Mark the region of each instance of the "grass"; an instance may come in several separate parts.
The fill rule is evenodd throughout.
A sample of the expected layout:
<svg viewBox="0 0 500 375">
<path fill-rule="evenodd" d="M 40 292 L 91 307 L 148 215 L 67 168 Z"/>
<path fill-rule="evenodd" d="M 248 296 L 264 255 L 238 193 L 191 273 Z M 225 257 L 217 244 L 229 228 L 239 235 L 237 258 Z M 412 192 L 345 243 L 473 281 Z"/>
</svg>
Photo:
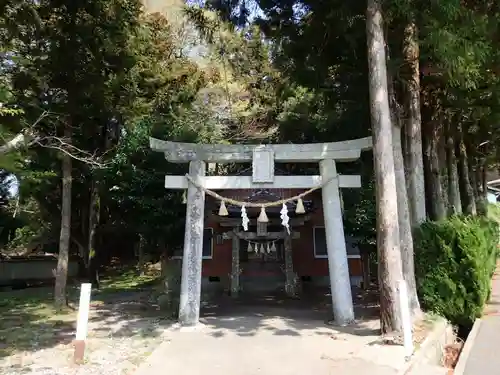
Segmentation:
<svg viewBox="0 0 500 375">
<path fill-rule="evenodd" d="M 147 288 L 157 283 L 160 274 L 154 269 L 147 269 L 142 273 L 135 267 L 132 268 L 128 267 L 126 268 L 120 268 L 114 269 L 108 273 L 105 278 L 101 281 L 100 289 L 99 293 L 121 292 L 130 291 L 136 291 L 139 289 Z"/>
<path fill-rule="evenodd" d="M 79 289 L 79 285 L 71 285 L 67 287 L 69 307 L 57 312 L 53 306 L 53 287 L 43 287 L 12 291 L 0 292 L 0 359 L 7 356 L 21 352 L 51 347 L 61 344 L 69 344 L 73 339 L 76 323 Z M 141 290 L 149 287 L 157 282 L 158 272 L 149 270 L 140 275 L 137 269 L 128 267 L 113 270 L 102 279 L 100 290 L 92 292 L 92 305 L 102 304 L 109 297 L 121 292 L 129 292 Z"/>
</svg>

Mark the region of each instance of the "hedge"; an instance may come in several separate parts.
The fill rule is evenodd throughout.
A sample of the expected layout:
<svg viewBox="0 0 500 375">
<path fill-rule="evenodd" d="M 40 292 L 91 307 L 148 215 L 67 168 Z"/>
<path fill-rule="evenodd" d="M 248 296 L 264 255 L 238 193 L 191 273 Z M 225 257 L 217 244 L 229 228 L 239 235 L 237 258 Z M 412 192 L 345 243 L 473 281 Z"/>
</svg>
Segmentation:
<svg viewBox="0 0 500 375">
<path fill-rule="evenodd" d="M 490 295 L 490 281 L 495 269 L 499 232 L 498 222 L 484 217 L 467 217 L 455 216 L 439 222 L 424 222 L 415 233 L 415 266 L 418 294 L 423 308 L 445 317 L 453 324 L 464 327 L 470 327 L 476 318 L 480 317 L 484 307 Z"/>
</svg>

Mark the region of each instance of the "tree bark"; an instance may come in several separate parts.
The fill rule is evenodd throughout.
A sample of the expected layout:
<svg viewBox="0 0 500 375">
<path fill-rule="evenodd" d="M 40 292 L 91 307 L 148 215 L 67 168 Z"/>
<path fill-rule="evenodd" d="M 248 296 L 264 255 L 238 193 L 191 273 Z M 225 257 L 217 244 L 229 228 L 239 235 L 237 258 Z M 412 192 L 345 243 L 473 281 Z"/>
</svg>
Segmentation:
<svg viewBox="0 0 500 375">
<path fill-rule="evenodd" d="M 467 151 L 464 140 L 464 132 L 460 124 L 458 127 L 458 134 L 459 138 L 457 146 L 457 152 L 459 156 L 459 180 L 462 208 L 463 213 L 470 215 L 476 215 L 477 211 L 476 206 L 473 188 L 471 182 L 469 170 L 468 156 Z"/>
<path fill-rule="evenodd" d="M 15 151 L 23 147 L 29 147 L 32 142 L 36 141 L 36 137 L 34 133 L 30 129 L 26 129 L 19 133 L 15 136 L 9 141 L 0 146 L 0 154 L 5 154 L 10 152 Z"/>
<path fill-rule="evenodd" d="M 476 204 L 478 213 L 482 215 L 487 215 L 487 189 L 485 189 L 485 185 L 483 183 L 483 175 L 485 175 L 485 171 L 484 160 L 480 159 L 476 167 L 475 172 L 475 180 L 477 188 L 477 193 Z"/>
<path fill-rule="evenodd" d="M 146 242 L 144 236 L 141 234 L 139 237 L 139 241 L 137 249 L 138 265 L 137 264 L 139 272 L 140 276 L 144 275 L 145 271 L 145 243 Z"/>
<path fill-rule="evenodd" d="M 428 185 L 430 189 L 428 195 L 431 211 L 431 218 L 434 220 L 441 220 L 446 218 L 446 208 L 443 197 L 443 189 L 441 181 L 441 170 L 439 162 L 439 153 L 438 148 L 440 141 L 440 126 L 432 122 L 426 125 L 425 137 L 427 137 L 425 153 L 426 153 L 426 161 L 428 164 L 428 172 L 429 183 Z"/>
<path fill-rule="evenodd" d="M 95 243 L 96 241 L 96 232 L 100 219 L 100 199 L 96 181 L 93 175 L 92 178 L 90 193 L 89 213 L 88 230 L 87 252 L 88 260 L 87 258 L 88 269 L 87 267 L 89 281 L 96 287 L 99 288 L 98 266 L 98 260 Z"/>
<path fill-rule="evenodd" d="M 419 56 L 418 29 L 415 22 L 409 22 L 405 28 L 404 34 L 403 45 L 404 60 L 408 72 L 407 77 L 407 84 L 405 92 L 405 105 L 407 112 L 407 119 L 404 128 L 407 148 L 406 153 L 407 157 L 408 191 L 408 195 L 412 225 L 417 226 L 426 220 L 425 185 L 423 158 L 423 153 L 420 100 L 420 79 Z"/>
<path fill-rule="evenodd" d="M 421 317 L 421 310 L 418 298 L 416 285 L 414 261 L 414 253 L 412 229 L 406 180 L 405 169 L 402 146 L 402 109 L 397 101 L 396 94 L 394 89 L 393 76 L 388 69 L 387 79 L 388 81 L 388 92 L 391 115 L 395 176 L 397 196 L 398 219 L 403 277 L 407 284 L 410 309 L 413 317 Z M 387 62 L 390 59 L 388 51 L 387 56 Z"/>
<path fill-rule="evenodd" d="M 403 279 L 399 236 L 397 196 L 392 143 L 392 128 L 388 98 L 388 92 L 386 70 L 385 44 L 382 21 L 382 8 L 379 0 L 368 0 L 366 20 L 369 79 L 370 103 L 376 188 L 377 214 L 377 241 L 378 251 L 381 325 L 384 334 L 402 331 L 401 313 L 398 302 L 397 282 Z"/>
<path fill-rule="evenodd" d="M 457 162 L 455 152 L 455 142 L 452 131 L 450 122 L 449 124 L 448 122 L 446 130 L 446 161 L 447 165 L 448 191 L 449 214 L 462 214 L 462 208 L 460 196 Z"/>
<path fill-rule="evenodd" d="M 484 160 L 482 165 L 481 172 L 481 183 L 482 189 L 484 196 L 485 201 L 486 199 L 486 203 L 488 203 L 488 194 L 487 175 L 487 166 L 485 161 Z"/>
<path fill-rule="evenodd" d="M 72 160 L 70 156 L 62 152 L 62 193 L 61 216 L 61 223 L 59 247 L 58 261 L 55 278 L 55 288 L 54 293 L 55 303 L 55 307 L 59 309 L 63 308 L 67 303 L 66 294 L 67 274 L 68 270 L 69 250 L 71 231 L 71 214 L 72 192 Z M 68 144 L 71 144 L 71 128 L 67 125 L 65 129 L 65 134 Z"/>
<path fill-rule="evenodd" d="M 89 205 L 81 204 L 80 211 L 79 216 L 80 214 L 81 228 L 81 238 L 84 239 L 83 242 L 85 246 L 80 242 L 76 240 L 74 234 L 72 237 L 72 241 L 77 244 L 78 248 L 78 253 L 83 262 L 85 269 L 85 273 L 89 272 L 88 271 L 88 242 L 87 244 L 88 237 L 89 209 Z"/>
<path fill-rule="evenodd" d="M 396 180 L 399 229 L 401 251 L 402 267 L 403 276 L 407 284 L 410 307 L 413 316 L 421 316 L 421 311 L 420 304 L 418 298 L 416 285 L 414 259 L 414 252 L 412 230 L 404 170 L 403 156 L 401 146 L 401 129 L 393 125 L 393 136 L 394 158 L 395 176 Z"/>
<path fill-rule="evenodd" d="M 446 139 L 444 131 L 445 129 L 442 125 L 441 128 L 439 142 L 437 146 L 438 160 L 439 175 L 442 191 L 442 200 L 444 208 L 444 217 L 447 217 L 448 215 L 450 204 L 448 194 L 448 187 L 447 166 L 446 143 Z M 445 121 L 441 120 L 441 124 Z"/>
</svg>

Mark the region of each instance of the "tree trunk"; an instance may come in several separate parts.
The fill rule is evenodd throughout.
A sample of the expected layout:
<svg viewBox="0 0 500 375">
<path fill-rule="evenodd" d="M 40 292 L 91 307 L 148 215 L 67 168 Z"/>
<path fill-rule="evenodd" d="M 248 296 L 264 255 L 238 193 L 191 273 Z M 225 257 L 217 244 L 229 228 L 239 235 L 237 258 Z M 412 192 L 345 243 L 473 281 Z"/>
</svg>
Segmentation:
<svg viewBox="0 0 500 375">
<path fill-rule="evenodd" d="M 402 328 L 401 313 L 398 302 L 397 282 L 403 279 L 399 241 L 398 211 L 396 186 L 392 145 L 392 128 L 388 98 L 386 67 L 385 44 L 382 21 L 382 12 L 380 0 L 368 0 L 367 9 L 367 40 L 369 75 L 370 106 L 372 127 L 374 163 L 376 187 L 377 215 L 377 236 L 379 275 L 381 325 L 383 334 L 400 332 Z"/>
<path fill-rule="evenodd" d="M 478 206 L 478 186 L 476 178 L 476 174 L 477 166 L 476 158 L 474 157 L 473 148 L 470 143 L 467 139 L 464 139 L 467 155 L 470 182 L 473 189 L 474 198 L 476 202 L 476 210 Z"/>
<path fill-rule="evenodd" d="M 425 137 L 427 138 L 426 145 L 426 161 L 428 164 L 428 171 L 429 185 L 430 191 L 427 192 L 431 210 L 431 218 L 434 220 L 441 220 L 446 218 L 446 208 L 443 197 L 443 190 L 441 180 L 441 172 L 439 162 L 439 154 L 438 149 L 440 138 L 440 126 L 432 122 L 426 125 Z"/>
<path fill-rule="evenodd" d="M 462 127 L 463 126 L 459 125 L 458 130 L 459 140 L 457 145 L 457 149 L 459 157 L 459 180 L 462 208 L 463 213 L 470 215 L 476 215 L 477 211 L 476 206 L 473 188 L 471 183 L 467 151 L 464 140 L 464 136 Z"/>
<path fill-rule="evenodd" d="M 91 176 L 92 180 L 90 190 L 89 216 L 88 227 L 88 238 L 87 245 L 88 243 L 87 254 L 88 258 L 87 262 L 88 266 L 87 269 L 89 281 L 97 288 L 99 288 L 98 265 L 98 260 L 95 243 L 96 241 L 96 230 L 99 224 L 100 216 L 100 201 L 98 188 L 94 176 Z"/>
<path fill-rule="evenodd" d="M 145 271 L 145 239 L 142 233 L 139 237 L 139 241 L 137 250 L 138 264 L 139 273 L 141 276 L 144 275 Z"/>
<path fill-rule="evenodd" d="M 441 127 L 441 133 L 439 138 L 439 142 L 437 146 L 439 175 L 442 191 L 442 200 L 444 208 L 444 217 L 447 217 L 448 215 L 450 204 L 448 194 L 448 182 L 447 171 L 446 142 L 446 138 L 443 131 L 444 127 Z M 445 122 L 441 119 L 441 123 Z"/>
<path fill-rule="evenodd" d="M 397 195 L 398 219 L 403 277 L 407 284 L 410 309 L 414 317 L 421 317 L 421 311 L 417 293 L 414 262 L 414 252 L 411 221 L 403 155 L 402 146 L 402 111 L 396 98 L 392 75 L 389 70 L 387 75 L 388 85 L 388 91 L 391 115 L 392 127 L 392 136 L 394 159 L 395 176 Z M 389 61 L 389 52 L 387 55 L 387 61 Z"/>
<path fill-rule="evenodd" d="M 9 141 L 0 146 L 0 154 L 5 154 L 14 151 L 18 150 L 23 147 L 29 147 L 31 143 L 36 142 L 37 138 L 34 133 L 31 129 L 25 129 L 19 133 L 15 136 Z"/>
<path fill-rule="evenodd" d="M 62 193 L 61 216 L 61 223 L 59 247 L 58 261 L 55 278 L 55 288 L 54 292 L 55 306 L 58 310 L 62 308 L 67 304 L 66 294 L 66 290 L 69 255 L 69 250 L 71 231 L 71 213 L 72 191 L 72 160 L 70 156 L 63 152 L 62 157 Z M 71 128 L 66 125 L 65 136 L 68 144 L 71 144 Z"/>
<path fill-rule="evenodd" d="M 460 197 L 459 181 L 458 176 L 457 162 L 455 152 L 455 142 L 452 131 L 450 122 L 449 124 L 448 122 L 446 130 L 446 158 L 447 168 L 448 188 L 449 214 L 462 214 L 462 207 Z"/>
<path fill-rule="evenodd" d="M 486 204 L 488 204 L 488 194 L 487 175 L 487 166 L 485 161 L 484 160 L 482 165 L 481 172 L 481 183 L 482 189 L 484 196 L 485 201 L 486 199 Z"/>
<path fill-rule="evenodd" d="M 418 29 L 414 22 L 410 22 L 405 28 L 403 43 L 403 49 L 405 64 L 408 68 L 405 104 L 407 111 L 407 119 L 404 128 L 407 148 L 406 153 L 407 157 L 408 191 L 408 195 L 412 225 L 417 226 L 426 220 L 425 185 L 423 158 L 423 151 L 421 121 L 420 96 L 420 79 L 419 56 Z"/>
<path fill-rule="evenodd" d="M 72 241 L 76 243 L 78 247 L 78 252 L 83 262 L 85 268 L 85 272 L 87 275 L 89 266 L 88 261 L 88 248 L 89 248 L 85 240 L 88 236 L 89 211 L 88 205 L 82 204 L 80 209 L 81 231 L 82 236 L 80 237 L 84 239 L 83 243 L 87 245 L 83 247 L 82 243 L 76 241 L 75 236 L 72 237 Z"/>
<path fill-rule="evenodd" d="M 487 189 L 485 189 L 483 182 L 483 177 L 485 169 L 485 162 L 481 159 L 476 167 L 475 172 L 475 180 L 477 188 L 477 195 L 476 204 L 478 213 L 482 215 L 487 215 Z"/>
<path fill-rule="evenodd" d="M 402 267 L 403 276 L 407 284 L 410 307 L 413 316 L 421 316 L 421 311 L 417 293 L 414 262 L 414 254 L 412 230 L 406 185 L 404 170 L 403 156 L 401 146 L 401 129 L 393 125 L 393 136 L 394 158 L 395 175 L 397 192 L 397 199 L 401 253 Z"/>
</svg>

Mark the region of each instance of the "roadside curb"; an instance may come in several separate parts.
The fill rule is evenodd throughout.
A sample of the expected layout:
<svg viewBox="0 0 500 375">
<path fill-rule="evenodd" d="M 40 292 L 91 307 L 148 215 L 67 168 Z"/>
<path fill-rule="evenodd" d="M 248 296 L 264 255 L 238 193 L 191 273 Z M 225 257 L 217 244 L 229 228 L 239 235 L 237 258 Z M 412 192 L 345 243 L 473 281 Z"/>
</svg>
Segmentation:
<svg viewBox="0 0 500 375">
<path fill-rule="evenodd" d="M 464 345 L 460 354 L 459 359 L 457 363 L 454 371 L 454 375 L 464 375 L 465 369 L 469 356 L 478 334 L 482 321 L 481 319 L 476 319 Z"/>
<path fill-rule="evenodd" d="M 437 364 L 440 362 L 443 355 L 443 349 L 449 340 L 448 336 L 453 336 L 453 330 L 449 322 L 442 318 L 435 324 L 434 328 L 430 334 L 420 345 L 415 351 L 403 368 L 398 373 L 398 375 L 409 375 L 420 366 L 427 364 Z"/>
</svg>

